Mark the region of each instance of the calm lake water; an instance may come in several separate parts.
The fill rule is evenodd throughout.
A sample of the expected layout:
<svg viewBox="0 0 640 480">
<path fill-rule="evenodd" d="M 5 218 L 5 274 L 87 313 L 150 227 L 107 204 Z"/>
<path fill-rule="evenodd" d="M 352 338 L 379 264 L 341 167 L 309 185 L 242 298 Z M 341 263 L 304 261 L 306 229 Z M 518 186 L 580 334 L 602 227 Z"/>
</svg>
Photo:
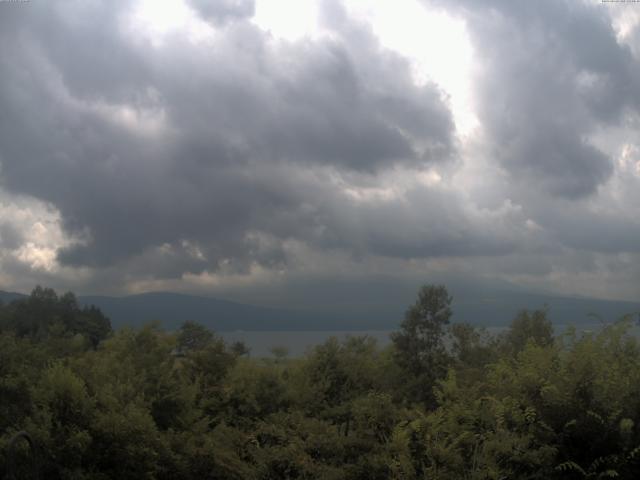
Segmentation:
<svg viewBox="0 0 640 480">
<path fill-rule="evenodd" d="M 250 356 L 255 357 L 265 357 L 272 356 L 271 349 L 275 347 L 284 347 L 288 349 L 289 355 L 293 357 L 302 355 L 308 350 L 324 342 L 332 336 L 343 339 L 349 336 L 368 336 L 374 338 L 381 347 L 389 344 L 392 330 L 369 330 L 367 331 L 246 331 L 218 332 L 227 342 L 242 341 L 250 348 Z M 596 332 L 602 328 L 602 324 L 586 324 L 577 326 L 578 331 L 591 331 Z M 554 330 L 556 335 L 561 334 L 567 330 L 567 325 L 555 325 Z M 485 327 L 488 332 L 492 334 L 500 333 L 506 327 Z M 634 334 L 640 335 L 640 330 L 637 326 L 632 329 Z"/>
</svg>

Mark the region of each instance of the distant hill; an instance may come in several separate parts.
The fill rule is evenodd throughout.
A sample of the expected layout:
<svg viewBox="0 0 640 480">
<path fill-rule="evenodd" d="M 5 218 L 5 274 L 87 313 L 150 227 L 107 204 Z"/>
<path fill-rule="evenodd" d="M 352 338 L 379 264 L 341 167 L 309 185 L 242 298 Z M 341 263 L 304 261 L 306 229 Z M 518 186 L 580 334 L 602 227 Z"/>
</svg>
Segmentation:
<svg viewBox="0 0 640 480">
<path fill-rule="evenodd" d="M 243 304 L 213 298 L 171 293 L 155 292 L 123 297 L 93 296 L 78 297 L 82 304 L 92 304 L 98 306 L 112 321 L 113 326 L 136 325 L 156 320 L 160 321 L 165 328 L 172 329 L 178 328 L 183 322 L 189 320 L 199 322 L 217 331 L 252 330 L 305 330 L 305 324 L 313 323 L 316 329 L 323 329 L 319 325 L 321 318 L 313 314 L 302 314 L 292 311 L 274 309 Z"/>
<path fill-rule="evenodd" d="M 207 297 L 161 292 L 155 292 L 121 297 L 99 296 L 79 296 L 79 302 L 84 305 L 97 305 L 111 320 L 115 329 L 124 326 L 139 326 L 150 321 L 159 321 L 166 329 L 175 329 L 187 320 L 197 321 L 217 331 L 340 330 L 391 330 L 397 328 L 408 305 L 390 305 L 384 308 L 369 308 L 365 306 L 345 312 L 334 311 L 328 308 L 324 311 L 279 309 L 255 306 Z M 503 326 L 508 324 L 520 310 L 541 308 L 548 305 L 551 320 L 556 324 L 592 324 L 600 322 L 593 314 L 609 323 L 627 314 L 640 312 L 640 302 L 627 302 L 551 296 L 513 292 L 457 292 L 453 290 L 453 321 L 486 326 Z M 0 299 L 5 303 L 25 296 L 21 293 L 0 292 Z"/>
<path fill-rule="evenodd" d="M 503 326 L 508 324 L 518 312 L 524 309 L 539 309 L 547 307 L 549 312 L 549 317 L 555 325 L 573 325 L 596 324 L 602 322 L 609 323 L 615 321 L 628 314 L 635 314 L 636 319 L 640 310 L 640 302 L 615 301 L 573 297 L 566 297 L 512 292 L 506 293 L 497 292 L 492 294 L 483 294 L 454 297 L 453 308 L 455 321 L 461 321 L 488 326 Z"/>
<path fill-rule="evenodd" d="M 20 293 L 0 291 L 0 300 L 3 304 L 10 303 L 11 301 L 26 297 L 26 295 Z"/>
</svg>

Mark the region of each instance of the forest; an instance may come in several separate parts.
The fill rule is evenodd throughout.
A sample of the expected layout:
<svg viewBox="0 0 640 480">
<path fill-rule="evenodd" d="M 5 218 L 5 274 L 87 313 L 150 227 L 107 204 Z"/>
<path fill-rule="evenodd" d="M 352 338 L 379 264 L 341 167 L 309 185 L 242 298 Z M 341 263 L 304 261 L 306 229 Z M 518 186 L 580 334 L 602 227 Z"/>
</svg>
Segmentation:
<svg viewBox="0 0 640 480">
<path fill-rule="evenodd" d="M 368 337 L 331 338 L 300 357 L 289 357 L 286 348 L 273 348 L 271 357 L 255 358 L 242 343 L 229 344 L 203 326 L 187 320 L 178 331 L 164 331 L 156 324 L 113 331 L 108 318 L 97 308 L 80 306 L 75 296 L 37 287 L 29 297 L 0 306 L 0 478 L 29 478 L 91 480 L 122 479 L 350 479 L 452 479 L 640 479 L 640 347 L 631 315 L 603 324 L 598 330 L 554 332 L 547 310 L 521 311 L 503 333 L 492 335 L 477 327 L 450 322 L 455 303 L 444 286 L 424 285 L 384 349 Z"/>
</svg>

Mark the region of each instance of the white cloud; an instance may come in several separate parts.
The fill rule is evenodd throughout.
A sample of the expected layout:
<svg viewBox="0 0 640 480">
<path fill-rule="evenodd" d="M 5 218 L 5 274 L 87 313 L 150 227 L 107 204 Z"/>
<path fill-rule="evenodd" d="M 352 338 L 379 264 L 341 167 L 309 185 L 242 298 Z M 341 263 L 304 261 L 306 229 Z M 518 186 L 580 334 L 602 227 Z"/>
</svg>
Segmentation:
<svg viewBox="0 0 640 480">
<path fill-rule="evenodd" d="M 172 35 L 182 35 L 194 43 L 203 42 L 215 38 L 215 32 L 211 25 L 206 22 L 183 0 L 138 0 L 131 12 L 122 19 L 123 27 L 131 35 L 144 38 L 157 48 L 163 47 L 172 40 Z"/>
</svg>

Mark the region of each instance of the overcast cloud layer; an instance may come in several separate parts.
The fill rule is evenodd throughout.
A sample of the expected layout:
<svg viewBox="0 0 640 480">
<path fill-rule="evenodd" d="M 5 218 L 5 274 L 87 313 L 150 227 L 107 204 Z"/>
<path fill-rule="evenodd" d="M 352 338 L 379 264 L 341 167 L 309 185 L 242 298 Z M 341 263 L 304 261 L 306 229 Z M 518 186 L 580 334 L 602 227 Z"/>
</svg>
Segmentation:
<svg viewBox="0 0 640 480">
<path fill-rule="evenodd" d="M 581 1 L 541 0 L 533 2 L 486 0 L 424 1 L 421 8 L 463 22 L 473 51 L 468 109 L 477 117 L 477 128 L 464 133 L 456 121 L 449 85 L 415 79 L 415 60 L 386 46 L 366 17 L 337 0 L 316 2 L 318 27 L 307 35 L 286 39 L 255 21 L 256 5 L 248 0 L 189 1 L 182 26 L 160 30 L 146 20 L 137 0 L 0 3 L 0 289 L 30 289 L 36 282 L 86 292 L 120 293 L 160 289 L 231 295 L 275 285 L 314 285 L 314 279 L 383 277 L 407 282 L 459 278 L 508 283 L 536 290 L 634 300 L 640 296 L 640 26 L 640 6 Z"/>
</svg>

